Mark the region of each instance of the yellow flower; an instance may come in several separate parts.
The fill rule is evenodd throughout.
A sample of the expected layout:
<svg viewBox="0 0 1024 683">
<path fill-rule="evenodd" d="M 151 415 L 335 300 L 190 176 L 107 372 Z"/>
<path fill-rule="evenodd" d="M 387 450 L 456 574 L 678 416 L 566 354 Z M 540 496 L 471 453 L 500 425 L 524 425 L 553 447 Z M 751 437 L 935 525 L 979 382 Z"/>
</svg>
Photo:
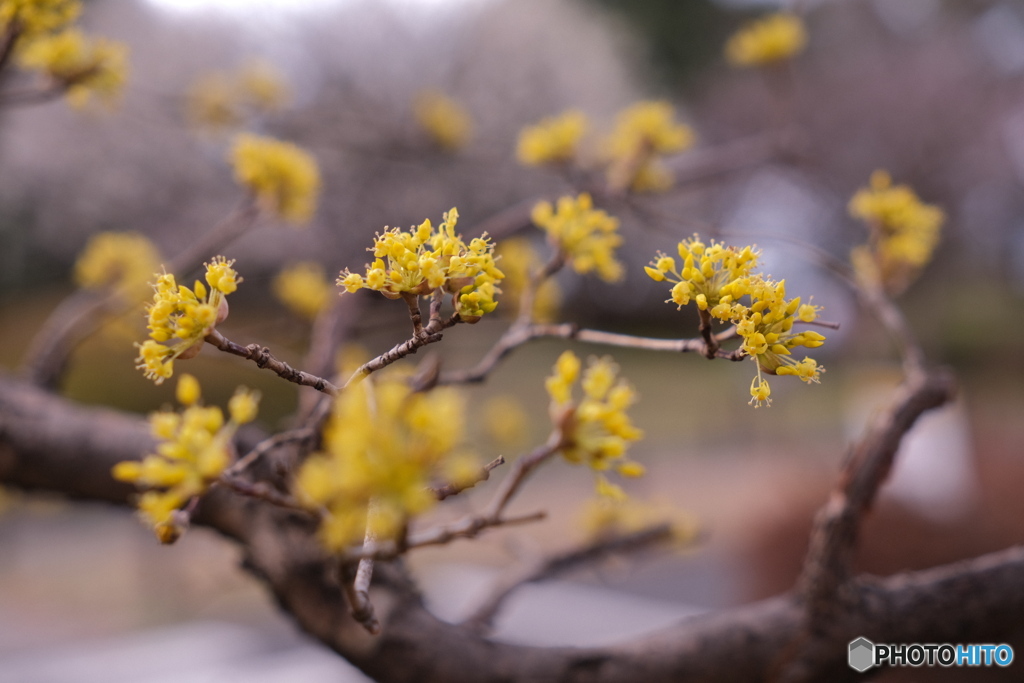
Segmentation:
<svg viewBox="0 0 1024 683">
<path fill-rule="evenodd" d="M 506 278 L 502 281 L 504 299 L 512 304 L 507 313 L 514 317 L 518 315 L 522 292 L 529 284 L 541 267 L 538 255 L 527 238 L 512 238 L 503 241 L 497 246 L 496 253 Z M 532 321 L 542 323 L 553 322 L 557 315 L 561 298 L 561 293 L 556 282 L 547 278 L 534 292 L 532 312 Z"/>
<path fill-rule="evenodd" d="M 602 210 L 594 209 L 590 195 L 583 192 L 575 198 L 568 196 L 560 198 L 555 207 L 546 201 L 538 203 L 533 209 L 532 218 L 534 223 L 547 233 L 549 242 L 563 253 L 577 272 L 583 274 L 595 271 L 604 281 L 613 282 L 621 279 L 623 270 L 621 263 L 615 259 L 614 251 L 623 241 L 618 232 L 619 221 Z"/>
<path fill-rule="evenodd" d="M 236 180 L 255 195 L 264 208 L 287 221 L 298 224 L 307 222 L 315 211 L 320 184 L 319 170 L 315 161 L 311 155 L 295 145 L 270 138 L 245 133 L 237 136 L 230 154 Z"/>
<path fill-rule="evenodd" d="M 581 111 L 572 109 L 554 117 L 545 118 L 535 125 L 524 128 L 519 135 L 517 149 L 517 158 L 522 164 L 534 166 L 548 164 L 568 163 L 576 158 L 578 145 L 588 126 L 587 118 Z"/>
<path fill-rule="evenodd" d="M 290 96 L 288 85 L 284 75 L 270 63 L 262 60 L 249 60 L 238 70 L 237 77 L 238 91 L 243 102 L 254 110 L 270 112 L 278 111 L 288 103 Z"/>
<path fill-rule="evenodd" d="M 806 30 L 802 20 L 796 15 L 785 13 L 776 13 L 750 23 L 744 26 L 727 41 L 725 51 L 727 60 L 737 66 L 757 66 L 775 63 L 791 58 L 803 50 L 807 41 Z"/>
<path fill-rule="evenodd" d="M 163 411 L 150 414 L 150 428 L 157 441 L 156 452 L 145 457 L 140 461 L 124 461 L 116 464 L 111 473 L 115 479 L 133 483 L 146 490 L 138 500 L 138 508 L 144 520 L 153 528 L 161 542 L 170 543 L 177 539 L 184 530 L 175 513 L 193 497 L 202 495 L 221 474 L 234 456 L 232 440 L 239 426 L 255 417 L 260 394 L 239 387 L 231 401 L 230 419 L 226 422 L 220 408 L 203 406 L 199 403 L 201 391 L 198 381 L 188 374 L 181 376 L 176 394 L 179 400 L 185 407 L 181 414 Z"/>
<path fill-rule="evenodd" d="M 655 502 L 641 501 L 627 498 L 623 500 L 605 497 L 587 500 L 578 518 L 585 537 L 590 541 L 638 532 L 662 524 L 669 524 L 673 545 L 679 547 L 687 545 L 695 539 L 698 530 L 696 522 L 689 516 L 682 514 L 671 505 L 661 501 Z"/>
<path fill-rule="evenodd" d="M 633 425 L 625 411 L 635 402 L 635 391 L 622 379 L 618 378 L 618 367 L 608 358 L 590 359 L 582 377 L 583 399 L 573 401 L 573 388 L 580 375 L 581 363 L 572 351 L 566 351 L 559 358 L 550 377 L 546 380 L 546 387 L 551 399 L 550 411 L 553 422 L 563 433 L 561 453 L 572 464 L 584 463 L 599 472 L 614 468 L 625 476 L 640 476 L 644 470 L 635 463 L 624 458 L 630 443 L 641 438 L 643 433 Z M 602 477 L 598 481 L 599 490 L 612 497 L 616 496 L 616 487 Z"/>
<path fill-rule="evenodd" d="M 768 383 L 762 379 L 762 370 L 770 374 L 793 375 L 808 383 L 817 383 L 824 368 L 808 357 L 800 361 L 792 359 L 792 350 L 798 347 L 816 348 L 824 344 L 825 336 L 813 331 L 795 332 L 794 323 L 814 323 L 821 307 L 785 297 L 785 281 L 775 282 L 755 272 L 760 251 L 751 246 L 736 248 L 713 240 L 707 245 L 696 234 L 678 244 L 678 254 L 684 263 L 678 269 L 676 258 L 661 253 L 644 269 L 654 281 L 672 283 L 669 300 L 680 308 L 692 302 L 702 311 L 702 315 L 735 325 L 737 334 L 743 339 L 742 351 L 757 362 L 758 373 L 751 387 L 752 405 L 770 405 Z"/>
<path fill-rule="evenodd" d="M 693 145 L 694 137 L 692 128 L 674 121 L 674 109 L 669 103 L 662 101 L 641 101 L 620 112 L 614 129 L 605 142 L 606 153 L 609 160 L 608 173 L 608 184 L 615 189 L 630 189 L 634 191 L 655 191 L 665 189 L 671 185 L 672 178 L 671 172 L 661 164 L 659 156 L 683 151 Z"/>
<path fill-rule="evenodd" d="M 91 237 L 75 264 L 75 279 L 78 285 L 87 289 L 115 288 L 126 295 L 132 295 L 143 291 L 149 279 L 160 265 L 160 255 L 151 241 L 140 233 L 128 232 L 124 233 L 102 232 Z"/>
<path fill-rule="evenodd" d="M 710 310 L 711 316 L 727 321 L 735 317 L 734 305 L 747 291 L 748 278 L 756 267 L 760 251 L 750 246 L 738 249 L 713 240 L 706 246 L 697 234 L 678 243 L 678 255 L 683 261 L 682 269 L 677 270 L 675 259 L 659 252 L 656 259 L 644 270 L 653 280 L 675 283 L 671 290 L 671 301 L 681 307 L 693 301 L 703 310 Z"/>
<path fill-rule="evenodd" d="M 276 297 L 291 310 L 299 315 L 313 320 L 330 302 L 334 292 L 321 265 L 315 262 L 300 262 L 283 269 L 273 281 L 273 291 Z"/>
<path fill-rule="evenodd" d="M 229 75 L 219 72 L 211 72 L 200 77 L 191 84 L 185 94 L 185 117 L 190 126 L 198 130 L 216 133 L 240 127 L 244 121 L 244 113 L 239 106 L 235 84 Z"/>
<path fill-rule="evenodd" d="M 22 40 L 29 40 L 41 34 L 60 30 L 75 20 L 81 12 L 81 4 L 79 0 L 0 0 L 0 32 L 6 32 L 11 24 L 15 24 L 19 27 Z"/>
<path fill-rule="evenodd" d="M 457 151 L 466 145 L 472 135 L 473 121 L 469 114 L 463 106 L 445 94 L 435 90 L 424 90 L 417 95 L 414 102 L 413 111 L 416 122 L 431 138 L 438 146 L 447 151 Z"/>
<path fill-rule="evenodd" d="M 858 275 L 871 281 L 880 281 L 892 292 L 897 293 L 906 287 L 924 265 L 928 263 L 939 240 L 940 229 L 946 217 L 939 207 L 923 203 L 910 186 L 902 185 L 893 186 L 890 175 L 886 171 L 878 170 L 872 174 L 869 188 L 860 189 L 850 201 L 849 210 L 851 215 L 866 222 L 872 233 L 869 244 L 859 248 L 853 259 Z"/>
<path fill-rule="evenodd" d="M 454 207 L 445 213 L 441 224 L 435 229 L 429 219 L 407 231 L 389 227 L 377 236 L 372 250 L 375 260 L 366 266 L 365 276 L 343 270 L 335 283 L 351 293 L 363 288 L 381 292 L 386 297 L 396 299 L 405 296 L 426 296 L 439 289 L 452 294 L 456 309 L 465 322 L 475 322 L 484 314 L 492 312 L 498 306 L 494 296 L 501 291 L 496 285 L 506 276 L 496 266 L 493 245 L 486 235 L 472 240 L 467 244 L 455 231 L 459 213 Z"/>
<path fill-rule="evenodd" d="M 36 38 L 24 46 L 19 55 L 19 60 L 23 68 L 40 71 L 65 88 L 69 101 L 76 106 L 85 105 L 93 95 L 110 103 L 118 97 L 124 85 L 127 72 L 127 48 L 123 44 L 101 38 L 89 38 L 77 29 L 68 29 L 60 33 Z"/>
<path fill-rule="evenodd" d="M 464 433 L 464 400 L 454 389 L 442 388 L 426 393 L 412 391 L 404 377 L 386 375 L 377 382 L 366 381 L 349 388 L 338 397 L 324 432 L 323 450 L 304 461 L 295 479 L 295 492 L 299 499 L 314 509 L 324 509 L 327 513 L 320 530 L 320 538 L 327 548 L 337 551 L 362 540 L 368 528 L 380 539 L 394 538 L 412 518 L 430 509 L 437 501 L 428 487 L 440 476 L 460 477 L 473 468 L 468 465 L 468 455 L 459 449 Z"/>
<path fill-rule="evenodd" d="M 501 446 L 511 448 L 522 444 L 529 431 L 529 418 L 520 402 L 512 396 L 506 395 L 501 395 L 488 398 L 483 407 L 483 419 L 487 434 L 490 439 Z"/>
<path fill-rule="evenodd" d="M 187 90 L 185 104 L 185 116 L 190 125 L 199 130 L 215 133 L 242 127 L 251 113 L 275 112 L 287 104 L 289 97 L 288 86 L 282 74 L 272 65 L 262 60 L 250 60 L 233 72 L 212 71 L 199 77 Z"/>
<path fill-rule="evenodd" d="M 178 358 L 187 359 L 199 352 L 205 336 L 228 315 L 226 295 L 234 292 L 241 281 L 232 267 L 234 262 L 219 256 L 206 265 L 206 281 L 209 289 L 197 280 L 192 288 L 177 284 L 172 274 L 158 274 L 152 303 L 147 308 L 148 325 L 150 338 L 138 346 L 140 354 L 136 361 L 138 369 L 144 370 L 146 377 L 158 384 L 173 375 L 173 361 Z"/>
</svg>

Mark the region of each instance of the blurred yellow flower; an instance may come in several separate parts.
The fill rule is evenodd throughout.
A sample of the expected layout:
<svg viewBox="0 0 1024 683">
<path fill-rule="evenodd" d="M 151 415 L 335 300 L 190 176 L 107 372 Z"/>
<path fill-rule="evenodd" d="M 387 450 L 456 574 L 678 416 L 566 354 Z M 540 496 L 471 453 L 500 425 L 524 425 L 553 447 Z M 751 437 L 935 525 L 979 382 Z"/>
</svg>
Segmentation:
<svg viewBox="0 0 1024 683">
<path fill-rule="evenodd" d="M 337 399 L 324 433 L 323 451 L 304 460 L 295 480 L 295 496 L 312 508 L 327 511 L 320 529 L 320 539 L 329 550 L 338 551 L 362 541 L 367 530 L 380 539 L 393 539 L 411 519 L 434 506 L 436 499 L 429 486 L 439 480 L 465 480 L 467 472 L 476 474 L 475 459 L 459 448 L 464 435 L 464 400 L 454 389 L 442 388 L 427 393 L 413 392 L 405 378 L 397 375 L 386 375 L 375 381 L 368 380 L 347 388 Z"/>
<path fill-rule="evenodd" d="M 548 235 L 549 242 L 564 254 L 576 272 L 584 274 L 594 271 L 605 281 L 612 282 L 622 279 L 623 266 L 615 257 L 615 250 L 623 241 L 618 231 L 619 221 L 600 209 L 594 209 L 590 194 L 582 193 L 575 198 L 568 196 L 561 197 L 553 207 L 550 202 L 542 201 L 535 206 L 532 213 L 533 222 Z"/>
<path fill-rule="evenodd" d="M 111 470 L 115 479 L 133 483 L 146 490 L 136 503 L 144 520 L 151 526 L 162 543 L 173 543 L 185 529 L 174 514 L 193 497 L 202 495 L 227 467 L 234 455 L 232 440 L 239 426 L 255 419 L 260 395 L 240 387 L 230 401 L 229 419 L 226 423 L 221 408 L 199 405 L 201 391 L 198 381 L 186 373 L 179 380 L 176 396 L 185 409 L 179 414 L 166 411 L 152 413 L 149 418 L 151 431 L 157 440 L 156 453 L 145 456 L 141 461 L 122 461 Z"/>
<path fill-rule="evenodd" d="M 519 135 L 517 149 L 517 158 L 522 164 L 534 166 L 545 164 L 569 163 L 577 157 L 579 143 L 588 126 L 587 118 L 581 111 L 573 109 L 553 117 L 545 118 L 535 125 L 524 128 Z"/>
<path fill-rule="evenodd" d="M 563 435 L 562 454 L 569 462 L 575 464 L 584 463 L 600 473 L 614 467 L 621 475 L 629 477 L 642 476 L 643 466 L 625 459 L 625 454 L 631 442 L 641 439 L 644 433 L 633 425 L 626 411 L 636 400 L 636 394 L 626 381 L 618 377 L 618 366 L 608 358 L 590 359 L 582 377 L 583 399 L 578 401 L 573 400 L 573 388 L 580 377 L 581 363 L 572 351 L 565 351 L 559 358 L 550 377 L 546 380 L 546 387 L 551 398 L 550 413 L 553 422 Z M 598 492 L 606 496 L 616 498 L 625 496 L 618 487 L 599 475 Z"/>
<path fill-rule="evenodd" d="M 529 419 L 520 401 L 509 394 L 489 397 L 483 405 L 483 420 L 487 436 L 498 445 L 505 448 L 515 448 L 523 444 L 529 432 Z"/>
<path fill-rule="evenodd" d="M 19 62 L 24 68 L 42 72 L 65 89 L 68 100 L 75 106 L 83 106 L 94 96 L 110 104 L 119 96 L 126 80 L 127 68 L 127 46 L 102 38 L 90 38 L 77 29 L 68 29 L 60 33 L 38 37 L 25 45 L 19 54 Z"/>
<path fill-rule="evenodd" d="M 154 244 L 143 235 L 133 232 L 101 232 L 92 236 L 75 263 L 74 272 L 75 281 L 81 287 L 88 289 L 115 288 L 127 296 L 143 293 L 152 275 L 160 267 L 160 256 Z"/>
<path fill-rule="evenodd" d="M 941 227 L 945 220 L 944 212 L 936 206 L 923 203 L 909 185 L 892 185 L 891 175 L 883 169 L 872 173 L 869 187 L 860 189 L 850 201 L 849 210 L 851 215 L 866 222 L 872 234 L 868 244 L 855 249 L 852 258 L 859 276 L 875 282 L 881 282 L 890 292 L 897 293 L 909 284 L 924 265 L 929 262 L 938 243 Z"/>
<path fill-rule="evenodd" d="M 320 186 L 320 174 L 315 160 L 309 153 L 294 145 L 271 138 L 244 133 L 236 137 L 230 156 L 236 179 L 242 186 L 250 190 L 265 209 L 292 223 L 300 224 L 308 221 L 314 213 Z"/>
<path fill-rule="evenodd" d="M 437 90 L 424 90 L 417 94 L 413 106 L 413 112 L 416 122 L 440 148 L 450 152 L 459 150 L 467 144 L 472 134 L 473 122 L 465 107 L 450 97 Z"/>
<path fill-rule="evenodd" d="M 0 0 L 0 32 L 6 32 L 12 24 L 18 25 L 23 42 L 41 34 L 60 30 L 78 18 L 81 11 L 81 2 L 77 0 Z"/>
<path fill-rule="evenodd" d="M 667 189 L 672 184 L 672 173 L 660 162 L 660 156 L 683 151 L 693 145 L 695 135 L 688 125 L 674 122 L 674 108 L 666 101 L 641 101 L 619 112 L 614 129 L 605 142 L 605 148 L 609 163 L 607 174 L 609 186 L 615 189 L 629 189 L 633 191 L 657 191 Z"/>
<path fill-rule="evenodd" d="M 276 297 L 292 311 L 305 318 L 314 319 L 330 303 L 335 291 L 328 280 L 323 266 L 315 262 L 300 262 L 289 266 L 281 271 L 273 281 L 273 291 Z"/>
<path fill-rule="evenodd" d="M 538 255 L 527 238 L 518 237 L 504 240 L 497 245 L 496 254 L 505 277 L 502 283 L 504 298 L 508 305 L 508 314 L 513 317 L 518 316 L 522 293 L 536 275 L 542 266 Z M 533 296 L 532 321 L 540 323 L 548 323 L 555 321 L 561 301 L 561 293 L 556 281 L 547 278 L 536 290 Z"/>
<path fill-rule="evenodd" d="M 803 51 L 807 41 L 806 29 L 800 17 L 786 13 L 776 13 L 754 21 L 744 26 L 727 41 L 725 48 L 726 59 L 735 66 L 760 66 L 779 62 L 790 58 Z"/>
</svg>

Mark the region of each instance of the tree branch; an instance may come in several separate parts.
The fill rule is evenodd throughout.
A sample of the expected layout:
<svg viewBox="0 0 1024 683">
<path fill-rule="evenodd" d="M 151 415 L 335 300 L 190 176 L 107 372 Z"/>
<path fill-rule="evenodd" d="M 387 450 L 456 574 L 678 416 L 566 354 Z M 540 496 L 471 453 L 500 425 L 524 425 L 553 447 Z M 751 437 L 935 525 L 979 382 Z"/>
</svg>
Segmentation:
<svg viewBox="0 0 1024 683">
<path fill-rule="evenodd" d="M 392 563 L 377 564 L 373 589 L 378 592 L 382 633 L 373 639 L 351 618 L 341 587 L 331 578 L 330 563 L 315 540 L 315 525 L 300 516 L 216 489 L 202 499 L 194 519 L 240 542 L 249 570 L 264 581 L 283 609 L 294 617 L 301 627 L 375 679 L 394 682 L 440 680 L 453 682 L 526 680 L 599 682 L 630 680 L 688 682 L 715 680 L 724 683 L 767 682 L 778 668 L 781 653 L 799 641 L 803 626 L 803 602 L 789 594 L 740 608 L 687 619 L 675 626 L 617 646 L 589 648 L 529 647 L 491 641 L 467 628 L 442 622 L 429 613 L 403 573 Z M 1016 547 L 953 565 L 882 579 L 861 578 L 849 583 L 852 609 L 837 616 L 821 658 L 814 661 L 812 673 L 818 680 L 843 681 L 859 676 L 846 664 L 846 643 L 860 635 L 879 642 L 991 642 L 1018 631 L 1024 607 L 1024 547 Z M 139 457 L 153 446 L 144 419 L 103 409 L 82 407 L 0 374 L 0 482 L 23 488 L 52 491 L 71 497 L 126 504 L 133 489 L 110 478 L 110 469 L 117 461 Z"/>
</svg>

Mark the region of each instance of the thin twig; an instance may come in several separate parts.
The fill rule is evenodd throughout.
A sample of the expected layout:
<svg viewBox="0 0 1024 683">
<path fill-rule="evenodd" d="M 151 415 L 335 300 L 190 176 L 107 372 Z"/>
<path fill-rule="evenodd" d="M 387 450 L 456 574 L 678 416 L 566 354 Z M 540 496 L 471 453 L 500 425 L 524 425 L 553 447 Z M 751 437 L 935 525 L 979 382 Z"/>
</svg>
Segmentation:
<svg viewBox="0 0 1024 683">
<path fill-rule="evenodd" d="M 427 326 L 423 327 L 421 334 L 398 344 L 388 351 L 365 363 L 352 373 L 349 378 L 342 387 L 342 389 L 362 380 L 369 375 L 411 354 L 415 353 L 424 346 L 442 340 L 441 331 L 461 322 L 461 317 L 458 313 L 454 313 L 445 320 L 434 316 L 434 304 L 432 303 L 431 319 Z"/>
<path fill-rule="evenodd" d="M 222 473 L 216 483 L 245 496 L 261 500 L 281 508 L 299 512 L 307 516 L 318 517 L 317 513 L 300 504 L 295 498 L 274 488 L 265 482 L 251 482 L 236 476 L 232 476 Z"/>
<path fill-rule="evenodd" d="M 376 636 L 381 630 L 381 625 L 375 614 L 374 606 L 370 600 L 369 589 L 372 580 L 374 568 L 374 559 L 370 557 L 364 557 L 359 560 L 354 579 L 351 583 L 345 582 L 346 592 L 352 617 L 371 634 Z M 375 539 L 368 522 L 364 540 L 364 547 L 373 544 Z"/>
<path fill-rule="evenodd" d="M 260 368 L 267 368 L 286 380 L 304 386 L 308 386 L 331 396 L 336 396 L 339 392 L 338 387 L 326 379 L 295 368 L 273 356 L 269 349 L 258 344 L 240 345 L 226 338 L 218 330 L 213 329 L 203 340 L 220 350 L 252 361 Z"/>
<path fill-rule="evenodd" d="M 223 472 L 228 476 L 235 476 L 240 474 L 262 456 L 286 444 L 300 442 L 312 438 L 314 434 L 310 428 L 299 428 L 278 433 L 259 442 L 252 449 Z"/>
<path fill-rule="evenodd" d="M 495 618 L 511 595 L 525 585 L 555 578 L 582 567 L 598 563 L 609 557 L 644 551 L 652 547 L 671 542 L 674 538 L 673 529 L 671 523 L 663 522 L 636 531 L 600 537 L 579 547 L 529 563 L 527 566 L 509 574 L 497 583 L 489 595 L 474 608 L 463 623 L 471 628 L 480 631 L 489 630 Z"/>
<path fill-rule="evenodd" d="M 458 494 L 480 483 L 489 479 L 491 471 L 506 462 L 504 456 L 499 456 L 482 467 L 480 471 L 473 478 L 466 482 L 454 483 L 450 483 L 430 488 L 438 500 L 441 501 L 447 498 Z"/>
</svg>

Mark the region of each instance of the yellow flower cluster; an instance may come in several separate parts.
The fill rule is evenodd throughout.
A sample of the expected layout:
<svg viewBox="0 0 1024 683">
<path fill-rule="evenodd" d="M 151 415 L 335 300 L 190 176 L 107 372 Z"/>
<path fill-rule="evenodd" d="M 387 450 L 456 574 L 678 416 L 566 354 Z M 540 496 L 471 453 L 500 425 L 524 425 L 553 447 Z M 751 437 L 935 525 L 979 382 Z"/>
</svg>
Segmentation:
<svg viewBox="0 0 1024 683">
<path fill-rule="evenodd" d="M 684 124 L 676 123 L 674 109 L 667 101 L 641 101 L 620 112 L 614 128 L 605 143 L 609 164 L 607 173 L 609 185 L 617 189 L 628 189 L 639 192 L 664 190 L 671 185 L 673 178 L 671 171 L 660 162 L 661 155 L 679 152 L 692 146 L 694 139 L 693 130 Z"/>
<path fill-rule="evenodd" d="M 186 118 L 191 125 L 200 130 L 216 133 L 242 126 L 250 113 L 274 112 L 286 105 L 290 96 L 288 86 L 281 72 L 269 63 L 257 59 L 244 63 L 236 72 L 213 72 L 203 75 L 192 84 L 186 95 Z"/>
<path fill-rule="evenodd" d="M 572 464 L 584 463 L 600 473 L 613 468 L 625 477 L 641 477 L 645 471 L 641 464 L 624 459 L 630 443 L 643 437 L 642 431 L 633 425 L 626 411 L 635 401 L 636 394 L 626 381 L 618 377 L 618 367 L 609 358 L 591 359 L 582 377 L 583 399 L 577 402 L 573 400 L 573 387 L 580 378 L 581 362 L 571 351 L 565 351 L 556 362 L 553 374 L 546 380 L 546 388 L 551 397 L 550 412 L 552 420 L 562 433 L 561 454 Z M 597 491 L 608 498 L 625 498 L 624 492 L 599 474 Z"/>
<path fill-rule="evenodd" d="M 68 29 L 62 32 L 37 38 L 26 44 L 19 54 L 19 62 L 24 68 L 42 72 L 66 89 L 67 98 L 74 106 L 82 106 L 95 96 L 109 103 L 116 99 L 124 86 L 127 70 L 127 48 L 123 44 L 101 38 L 90 38 L 77 29 Z"/>
<path fill-rule="evenodd" d="M 153 273 L 160 267 L 160 256 L 154 244 L 143 235 L 133 232 L 118 233 L 112 232 L 102 232 L 91 237 L 75 264 L 74 273 L 75 280 L 79 286 L 88 289 L 97 289 L 115 288 L 124 295 L 130 296 L 143 291 Z"/>
<path fill-rule="evenodd" d="M 859 190 L 850 201 L 849 208 L 851 215 L 867 222 L 872 234 L 869 244 L 857 248 L 853 254 L 853 261 L 859 275 L 884 284 L 892 291 L 902 290 L 919 270 L 928 263 L 938 242 L 940 230 L 945 218 L 944 213 L 938 207 L 921 202 L 911 187 L 904 185 L 894 185 L 887 171 L 879 170 L 871 174 L 870 187 Z"/>
<path fill-rule="evenodd" d="M 505 276 L 502 284 L 504 299 L 510 302 L 509 315 L 518 316 L 522 293 L 535 277 L 541 266 L 538 254 L 528 239 L 516 237 L 502 241 L 497 247 L 496 252 Z M 546 279 L 535 289 L 530 320 L 540 323 L 553 322 L 557 315 L 561 299 L 561 293 L 556 282 L 551 279 Z"/>
<path fill-rule="evenodd" d="M 320 530 L 321 541 L 334 552 L 362 541 L 367 531 L 379 539 L 392 539 L 402 531 L 410 519 L 432 507 L 437 501 L 428 486 L 440 480 L 467 484 L 479 470 L 473 457 L 458 449 L 464 435 L 464 401 L 454 389 L 443 388 L 427 393 L 413 392 L 404 377 L 392 375 L 375 382 L 368 380 L 347 389 L 336 400 L 324 433 L 323 452 L 313 455 L 302 464 L 295 481 L 296 496 L 307 506 L 327 511 Z"/>
<path fill-rule="evenodd" d="M 623 241 L 618 231 L 619 221 L 602 210 L 594 209 L 591 197 L 588 193 L 582 193 L 575 198 L 568 196 L 561 197 L 553 207 L 550 202 L 542 201 L 535 206 L 532 213 L 532 221 L 547 234 L 549 242 L 564 255 L 578 273 L 584 274 L 594 271 L 605 281 L 612 282 L 622 279 L 623 265 L 615 259 L 614 251 Z"/>
<path fill-rule="evenodd" d="M 744 26 L 727 41 L 725 48 L 726 59 L 735 66 L 758 66 L 776 63 L 791 58 L 803 50 L 807 41 L 806 29 L 802 20 L 796 15 L 785 13 L 776 13 L 750 23 Z"/>
<path fill-rule="evenodd" d="M 41 34 L 59 30 L 76 20 L 82 10 L 80 0 L 0 0 L 0 32 L 7 32 L 12 25 L 16 27 L 22 38 L 29 40 Z"/>
<path fill-rule="evenodd" d="M 542 119 L 538 124 L 523 129 L 518 137 L 517 158 L 522 164 L 533 166 L 548 164 L 559 164 L 572 162 L 576 158 L 579 144 L 588 127 L 587 117 L 581 111 L 573 109 L 556 116 Z"/>
<path fill-rule="evenodd" d="M 791 357 L 792 349 L 799 346 L 814 348 L 821 346 L 826 337 L 814 331 L 792 332 L 795 322 L 811 323 L 817 318 L 818 306 L 802 303 L 800 298 L 789 300 L 785 299 L 785 281 L 776 282 L 754 273 L 760 252 L 749 246 L 738 249 L 712 240 L 708 246 L 695 235 L 678 243 L 678 254 L 683 260 L 683 268 L 678 270 L 675 258 L 660 253 L 645 270 L 652 280 L 673 282 L 670 301 L 681 307 L 693 302 L 711 318 L 736 325 L 737 332 L 743 339 L 742 351 L 757 361 L 758 373 L 751 386 L 752 403 L 756 406 L 769 403 L 770 387 L 760 372 L 782 375 L 795 375 L 805 382 L 817 382 L 823 369 L 810 357 L 798 362 Z M 743 297 L 748 297 L 749 305 L 739 302 Z"/>
<path fill-rule="evenodd" d="M 320 175 L 316 162 L 310 154 L 295 145 L 267 137 L 244 133 L 237 136 L 230 154 L 236 180 L 254 194 L 264 208 L 287 221 L 298 224 L 307 222 L 314 213 L 320 185 Z"/>
<path fill-rule="evenodd" d="M 329 304 L 334 291 L 326 276 L 324 269 L 318 262 L 298 262 L 282 270 L 273 281 L 273 291 L 276 297 L 292 311 L 305 318 L 314 319 Z"/>
<path fill-rule="evenodd" d="M 444 214 L 442 223 L 435 229 L 429 219 L 407 232 L 393 227 L 378 234 L 372 250 L 375 260 L 366 266 L 365 276 L 345 269 L 336 282 L 350 293 L 363 288 L 381 292 L 385 296 L 392 299 L 411 296 L 427 296 L 439 288 L 452 294 L 455 308 L 465 322 L 476 322 L 484 314 L 492 312 L 497 307 L 496 294 L 501 291 L 496 284 L 506 276 L 495 264 L 494 247 L 486 235 L 474 239 L 467 245 L 455 231 L 458 218 L 457 208 L 453 208 Z"/>
<path fill-rule="evenodd" d="M 228 403 L 229 420 L 225 422 L 221 408 L 200 406 L 200 389 L 198 381 L 186 373 L 179 380 L 176 393 L 178 400 L 185 408 L 180 414 L 167 411 L 152 413 L 149 419 L 151 431 L 158 442 L 156 453 L 148 455 L 140 461 L 119 462 L 112 470 L 114 478 L 147 489 L 139 498 L 137 505 L 144 520 L 151 525 L 162 543 L 174 543 L 184 530 L 184 522 L 174 514 L 192 498 L 203 494 L 228 466 L 234 454 L 232 440 L 239 426 L 254 419 L 258 409 L 259 394 L 240 387 Z"/>
<path fill-rule="evenodd" d="M 416 96 L 413 108 L 414 117 L 417 123 L 439 147 L 449 152 L 458 150 L 465 146 L 472 135 L 473 121 L 469 114 L 463 106 L 448 96 L 436 90 L 424 90 Z"/>
<path fill-rule="evenodd" d="M 241 279 L 232 268 L 233 262 L 219 255 L 206 265 L 205 278 L 210 290 L 197 280 L 192 288 L 176 284 L 173 274 L 158 274 L 152 303 L 147 308 L 149 339 L 139 346 L 140 354 L 136 361 L 138 369 L 144 370 L 146 377 L 160 383 L 173 375 L 173 361 L 178 358 L 185 359 L 193 357 L 199 352 L 205 336 L 228 315 L 227 295 L 235 291 Z"/>
</svg>

